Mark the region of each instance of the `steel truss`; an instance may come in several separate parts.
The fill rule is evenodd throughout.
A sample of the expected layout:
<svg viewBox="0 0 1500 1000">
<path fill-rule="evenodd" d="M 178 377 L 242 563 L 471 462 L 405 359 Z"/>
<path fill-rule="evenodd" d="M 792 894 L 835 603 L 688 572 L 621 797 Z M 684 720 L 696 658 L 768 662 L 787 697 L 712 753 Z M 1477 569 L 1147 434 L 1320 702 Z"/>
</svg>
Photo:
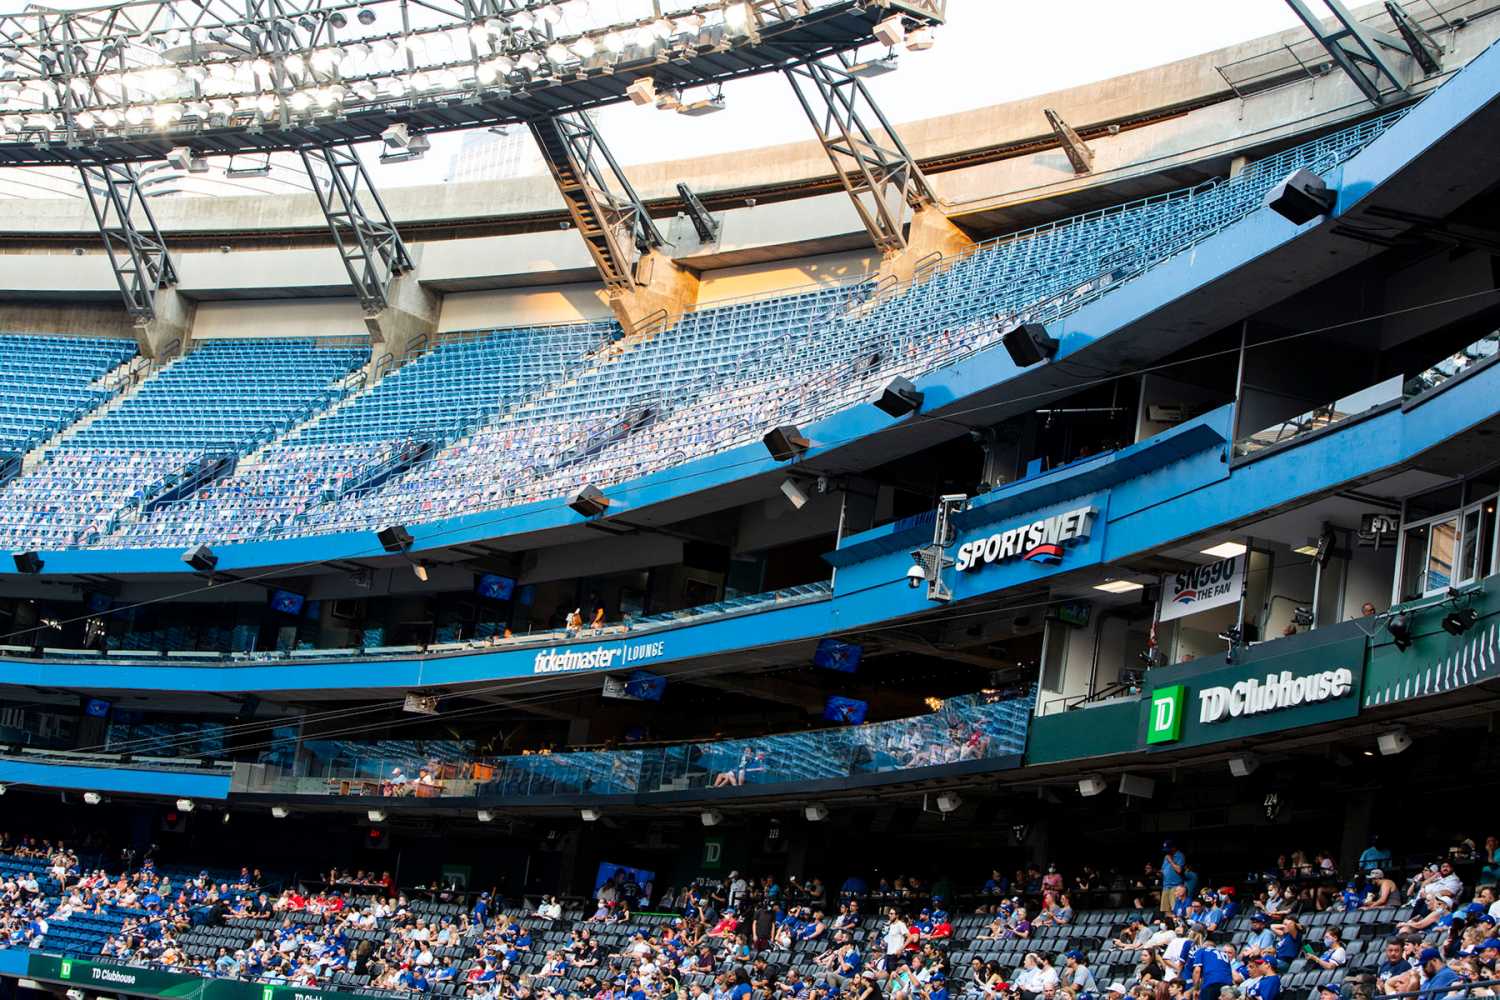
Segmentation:
<svg viewBox="0 0 1500 1000">
<path fill-rule="evenodd" d="M 637 286 L 635 266 L 642 254 L 665 243 L 647 210 L 586 113 L 573 112 L 528 122 L 573 221 L 586 243 L 608 293 L 613 297 L 630 291 Z"/>
<path fill-rule="evenodd" d="M 862 80 L 848 71 L 855 61 L 852 53 L 843 52 L 790 68 L 785 72 L 822 145 L 873 242 L 882 253 L 894 253 L 907 247 L 906 225 L 914 208 L 937 201 L 922 171 L 868 91 Z"/>
<path fill-rule="evenodd" d="M 362 161 L 353 147 L 346 144 L 328 144 L 303 148 L 299 151 L 335 243 L 366 316 L 377 314 L 387 306 L 389 286 L 395 277 L 414 268 L 411 258 Z"/>
<path fill-rule="evenodd" d="M 137 322 L 148 322 L 156 317 L 155 301 L 157 290 L 178 281 L 174 265 L 147 201 L 141 193 L 134 166 L 127 163 L 81 163 L 77 168 L 128 314 Z"/>
<path fill-rule="evenodd" d="M 1323 0 L 1339 25 L 1336 30 L 1328 31 L 1303 0 L 1285 0 L 1344 73 L 1351 79 L 1370 102 L 1379 105 L 1393 96 L 1405 96 L 1408 86 L 1389 59 L 1388 52 L 1412 56 L 1412 50 L 1403 39 L 1364 25 L 1349 12 L 1339 0 Z M 1418 63 L 1425 64 L 1432 56 L 1424 52 Z M 1402 22 L 1397 18 L 1398 30 Z"/>
</svg>

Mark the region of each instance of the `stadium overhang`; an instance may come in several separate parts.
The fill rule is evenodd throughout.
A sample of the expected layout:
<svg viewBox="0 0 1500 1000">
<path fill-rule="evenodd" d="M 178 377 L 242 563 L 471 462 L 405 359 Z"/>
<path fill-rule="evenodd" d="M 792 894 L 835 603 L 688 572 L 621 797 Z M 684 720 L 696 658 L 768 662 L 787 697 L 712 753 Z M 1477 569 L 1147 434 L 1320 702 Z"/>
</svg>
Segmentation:
<svg viewBox="0 0 1500 1000">
<path fill-rule="evenodd" d="M 405 20 L 396 4 L 307 1 L 248 18 L 239 6 L 150 0 L 94 10 L 38 13 L 0 18 L 0 42 L 12 86 L 0 99 L 0 165 L 34 166 L 159 160 L 177 148 L 202 156 L 257 153 L 379 140 L 393 126 L 404 126 L 409 135 L 501 127 L 628 101 L 631 84 L 649 79 L 658 90 L 680 91 L 787 68 L 875 42 L 875 25 L 898 14 L 915 26 L 942 23 L 943 0 L 795 0 L 789 3 L 704 3 L 674 12 L 699 19 L 700 31 L 684 36 L 675 20 L 655 39 L 628 38 L 618 53 L 604 51 L 604 31 L 653 31 L 653 24 L 600 26 L 595 56 L 577 56 L 582 35 L 560 36 L 540 19 L 547 2 L 501 0 L 481 5 L 419 4 L 442 22 L 432 30 L 401 24 L 386 32 L 377 20 L 365 32 L 338 36 L 329 24 L 353 25 L 360 12 L 381 8 L 385 16 Z M 392 73 L 341 72 L 350 46 L 390 45 L 405 83 L 396 91 L 362 86 Z M 106 85 L 107 79 L 163 70 L 174 74 L 169 92 L 149 103 Z M 469 39 L 499 33 L 493 41 L 453 43 L 456 51 L 431 65 L 415 62 L 413 40 L 442 31 Z M 214 77 L 226 76 L 235 96 L 214 96 Z M 430 70 L 429 88 L 412 86 L 409 75 Z M 142 119 L 130 110 L 144 107 L 148 116 L 171 104 L 161 119 Z M 312 56 L 331 52 L 326 72 L 317 71 Z M 539 53 L 534 70 L 521 67 L 526 53 Z M 154 53 L 146 61 L 129 61 L 135 48 Z M 499 59 L 510 67 L 504 74 L 491 65 Z M 742 24 L 730 8 L 743 8 Z M 701 23 L 717 13 L 720 23 Z"/>
</svg>

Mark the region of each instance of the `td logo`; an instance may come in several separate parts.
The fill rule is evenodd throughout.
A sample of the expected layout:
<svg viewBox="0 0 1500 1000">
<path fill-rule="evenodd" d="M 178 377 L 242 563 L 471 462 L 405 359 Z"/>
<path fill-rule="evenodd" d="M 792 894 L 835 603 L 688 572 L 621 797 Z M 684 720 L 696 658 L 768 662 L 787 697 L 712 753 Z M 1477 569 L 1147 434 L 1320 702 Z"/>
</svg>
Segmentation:
<svg viewBox="0 0 1500 1000">
<path fill-rule="evenodd" d="M 1185 698 L 1185 687 L 1179 684 L 1157 689 L 1152 693 L 1146 740 L 1147 745 L 1177 741 L 1181 736 L 1183 706 Z"/>
<path fill-rule="evenodd" d="M 59 972 L 60 978 L 67 979 L 71 978 L 72 966 L 72 960 L 65 959 L 60 963 Z"/>
</svg>

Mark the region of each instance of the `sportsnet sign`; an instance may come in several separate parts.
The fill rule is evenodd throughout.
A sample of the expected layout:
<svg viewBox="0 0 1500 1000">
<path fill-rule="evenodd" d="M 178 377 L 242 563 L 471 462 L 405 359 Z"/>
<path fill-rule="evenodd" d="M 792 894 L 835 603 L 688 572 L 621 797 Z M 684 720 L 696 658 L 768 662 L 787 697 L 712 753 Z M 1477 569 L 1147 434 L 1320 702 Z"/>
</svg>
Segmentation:
<svg viewBox="0 0 1500 1000">
<path fill-rule="evenodd" d="M 1004 530 L 961 545 L 957 552 L 955 567 L 959 572 L 972 571 L 985 565 L 1017 559 L 1053 566 L 1061 561 L 1066 545 L 1088 539 L 1097 507 L 1085 506 Z"/>
<path fill-rule="evenodd" d="M 1246 553 L 1163 578 L 1159 621 L 1166 622 L 1205 610 L 1236 603 L 1240 600 L 1243 578 L 1243 560 L 1247 558 Z"/>
<path fill-rule="evenodd" d="M 533 660 L 533 673 L 538 675 L 614 669 L 631 664 L 658 659 L 665 655 L 665 640 L 641 642 L 623 642 L 602 646 L 577 649 L 549 649 L 538 652 Z"/>
</svg>

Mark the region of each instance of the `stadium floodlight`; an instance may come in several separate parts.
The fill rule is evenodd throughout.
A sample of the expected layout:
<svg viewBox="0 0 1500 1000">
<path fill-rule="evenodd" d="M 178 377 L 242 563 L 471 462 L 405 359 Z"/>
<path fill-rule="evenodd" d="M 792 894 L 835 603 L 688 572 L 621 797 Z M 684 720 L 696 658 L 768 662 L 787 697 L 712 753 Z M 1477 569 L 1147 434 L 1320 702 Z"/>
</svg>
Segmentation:
<svg viewBox="0 0 1500 1000">
<path fill-rule="evenodd" d="M 1385 625 L 1398 651 L 1404 652 L 1412 645 L 1413 639 L 1409 615 L 1403 613 L 1393 615 L 1386 620 Z"/>
<path fill-rule="evenodd" d="M 431 147 L 431 140 L 425 135 L 412 136 L 404 148 L 397 150 L 387 150 L 382 152 L 380 156 L 380 163 L 384 165 L 414 161 L 422 158 Z"/>
<path fill-rule="evenodd" d="M 938 811 L 944 815 L 954 812 L 961 807 L 963 800 L 957 792 L 943 792 L 936 797 L 935 802 Z"/>
<path fill-rule="evenodd" d="M 811 444 L 796 425 L 782 425 L 772 429 L 763 436 L 763 443 L 774 461 L 779 462 L 789 461 L 802 455 L 810 448 Z"/>
<path fill-rule="evenodd" d="M 1392 756 L 1402 753 L 1412 745 L 1413 739 L 1403 727 L 1397 727 L 1378 735 L 1377 744 L 1381 756 Z"/>
<path fill-rule="evenodd" d="M 720 825 L 724 819 L 723 813 L 717 810 L 705 810 L 700 813 L 700 821 L 704 827 L 714 827 Z"/>
<path fill-rule="evenodd" d="M 174 168 L 196 174 L 209 172 L 209 164 L 188 147 L 176 147 L 169 151 L 166 158 L 168 163 Z"/>
<path fill-rule="evenodd" d="M 13 553 L 14 564 L 19 573 L 28 574 L 36 574 L 41 572 L 44 562 L 36 551 Z"/>
<path fill-rule="evenodd" d="M 921 27 L 907 33 L 905 47 L 908 52 L 917 52 L 929 50 L 935 45 L 935 35 L 932 29 L 928 27 Z"/>
<path fill-rule="evenodd" d="M 1336 199 L 1335 194 L 1320 176 L 1302 167 L 1290 174 L 1266 195 L 1265 206 L 1296 225 L 1302 225 L 1332 211 Z"/>
<path fill-rule="evenodd" d="M 1092 774 L 1081 778 L 1078 783 L 1078 789 L 1081 796 L 1086 797 L 1093 797 L 1103 793 L 1107 787 L 1107 783 L 1102 775 Z"/>
<path fill-rule="evenodd" d="M 830 814 L 828 809 L 825 805 L 818 803 L 812 803 L 806 805 L 803 810 L 805 819 L 809 822 L 822 822 L 826 820 Z"/>
<path fill-rule="evenodd" d="M 195 571 L 211 573 L 216 567 L 218 560 L 217 556 L 207 544 L 199 544 L 182 553 L 181 560 Z"/>
<path fill-rule="evenodd" d="M 491 823 L 496 815 L 491 811 L 482 809 L 477 811 L 476 818 L 480 823 Z"/>
<path fill-rule="evenodd" d="M 1455 637 L 1463 634 L 1478 623 L 1479 617 L 1477 610 L 1470 608 L 1463 608 L 1452 611 L 1442 619 L 1441 626 L 1444 630 Z"/>
<path fill-rule="evenodd" d="M 678 114 L 690 117 L 702 117 L 725 110 L 726 104 L 723 94 L 717 94 L 711 97 L 689 102 L 682 102 L 675 109 Z"/>
<path fill-rule="evenodd" d="M 848 67 L 848 73 L 852 76 L 868 79 L 886 75 L 895 71 L 898 67 L 898 57 L 894 52 L 885 56 L 856 63 Z"/>
<path fill-rule="evenodd" d="M 399 150 L 408 148 L 411 138 L 409 126 L 404 123 L 398 122 L 386 128 L 380 135 L 386 148 L 392 150 Z"/>
<path fill-rule="evenodd" d="M 590 808 L 582 808 L 580 811 L 580 817 L 585 822 L 596 822 L 601 819 L 603 814 L 601 810 Z"/>
<path fill-rule="evenodd" d="M 82 799 L 85 804 L 92 805 L 102 804 L 103 798 L 100 793 L 92 791 L 87 791 L 82 794 Z"/>
<path fill-rule="evenodd" d="M 273 806 L 270 811 L 273 818 L 280 819 L 285 819 L 290 815 L 290 811 L 286 807 L 280 806 Z"/>
<path fill-rule="evenodd" d="M 367 818 L 372 823 L 383 823 L 387 818 L 387 812 L 379 809 L 372 809 L 367 811 Z"/>
<path fill-rule="evenodd" d="M 638 106 L 645 106 L 654 104 L 656 99 L 655 81 L 649 77 L 641 77 L 631 82 L 626 88 L 626 93 L 632 103 Z"/>
<path fill-rule="evenodd" d="M 1017 367 L 1025 368 L 1056 356 L 1059 346 L 1059 341 L 1048 334 L 1045 325 L 1038 323 L 1022 323 L 1003 335 L 1002 342 L 1006 350 Z"/>
<path fill-rule="evenodd" d="M 588 484 L 579 491 L 568 504 L 569 508 L 584 518 L 592 518 L 601 515 L 607 511 L 611 503 L 610 499 L 596 486 L 592 484 Z"/>
<path fill-rule="evenodd" d="M 195 807 L 195 802 L 189 798 L 178 798 L 175 803 L 178 810 L 185 813 L 190 813 L 194 811 Z"/>
<path fill-rule="evenodd" d="M 1251 753 L 1243 753 L 1228 758 L 1229 770 L 1234 777 L 1247 777 L 1252 774 L 1258 769 L 1260 762 L 1259 758 Z"/>
<path fill-rule="evenodd" d="M 895 376 L 885 385 L 873 402 L 876 407 L 894 418 L 899 418 L 919 410 L 924 399 L 924 394 L 918 390 L 910 380 L 901 376 Z"/>
<path fill-rule="evenodd" d="M 795 509 L 800 510 L 809 502 L 809 497 L 796 481 L 792 479 L 785 479 L 779 489 Z"/>
<path fill-rule="evenodd" d="M 414 575 L 418 581 L 425 583 L 429 581 L 429 569 L 425 561 L 417 560 L 412 560 L 411 567 Z"/>
<path fill-rule="evenodd" d="M 0 784 L 0 796 L 4 795 L 8 789 L 8 786 L 4 784 Z"/>
<path fill-rule="evenodd" d="M 907 33 L 904 21 L 900 15 L 896 15 L 879 22 L 874 29 L 874 37 L 881 44 L 891 47 L 901 44 L 906 38 Z"/>
<path fill-rule="evenodd" d="M 414 541 L 413 537 L 404 524 L 393 524 L 380 529 L 376 532 L 378 540 L 386 552 L 396 554 L 410 549 Z"/>
</svg>

